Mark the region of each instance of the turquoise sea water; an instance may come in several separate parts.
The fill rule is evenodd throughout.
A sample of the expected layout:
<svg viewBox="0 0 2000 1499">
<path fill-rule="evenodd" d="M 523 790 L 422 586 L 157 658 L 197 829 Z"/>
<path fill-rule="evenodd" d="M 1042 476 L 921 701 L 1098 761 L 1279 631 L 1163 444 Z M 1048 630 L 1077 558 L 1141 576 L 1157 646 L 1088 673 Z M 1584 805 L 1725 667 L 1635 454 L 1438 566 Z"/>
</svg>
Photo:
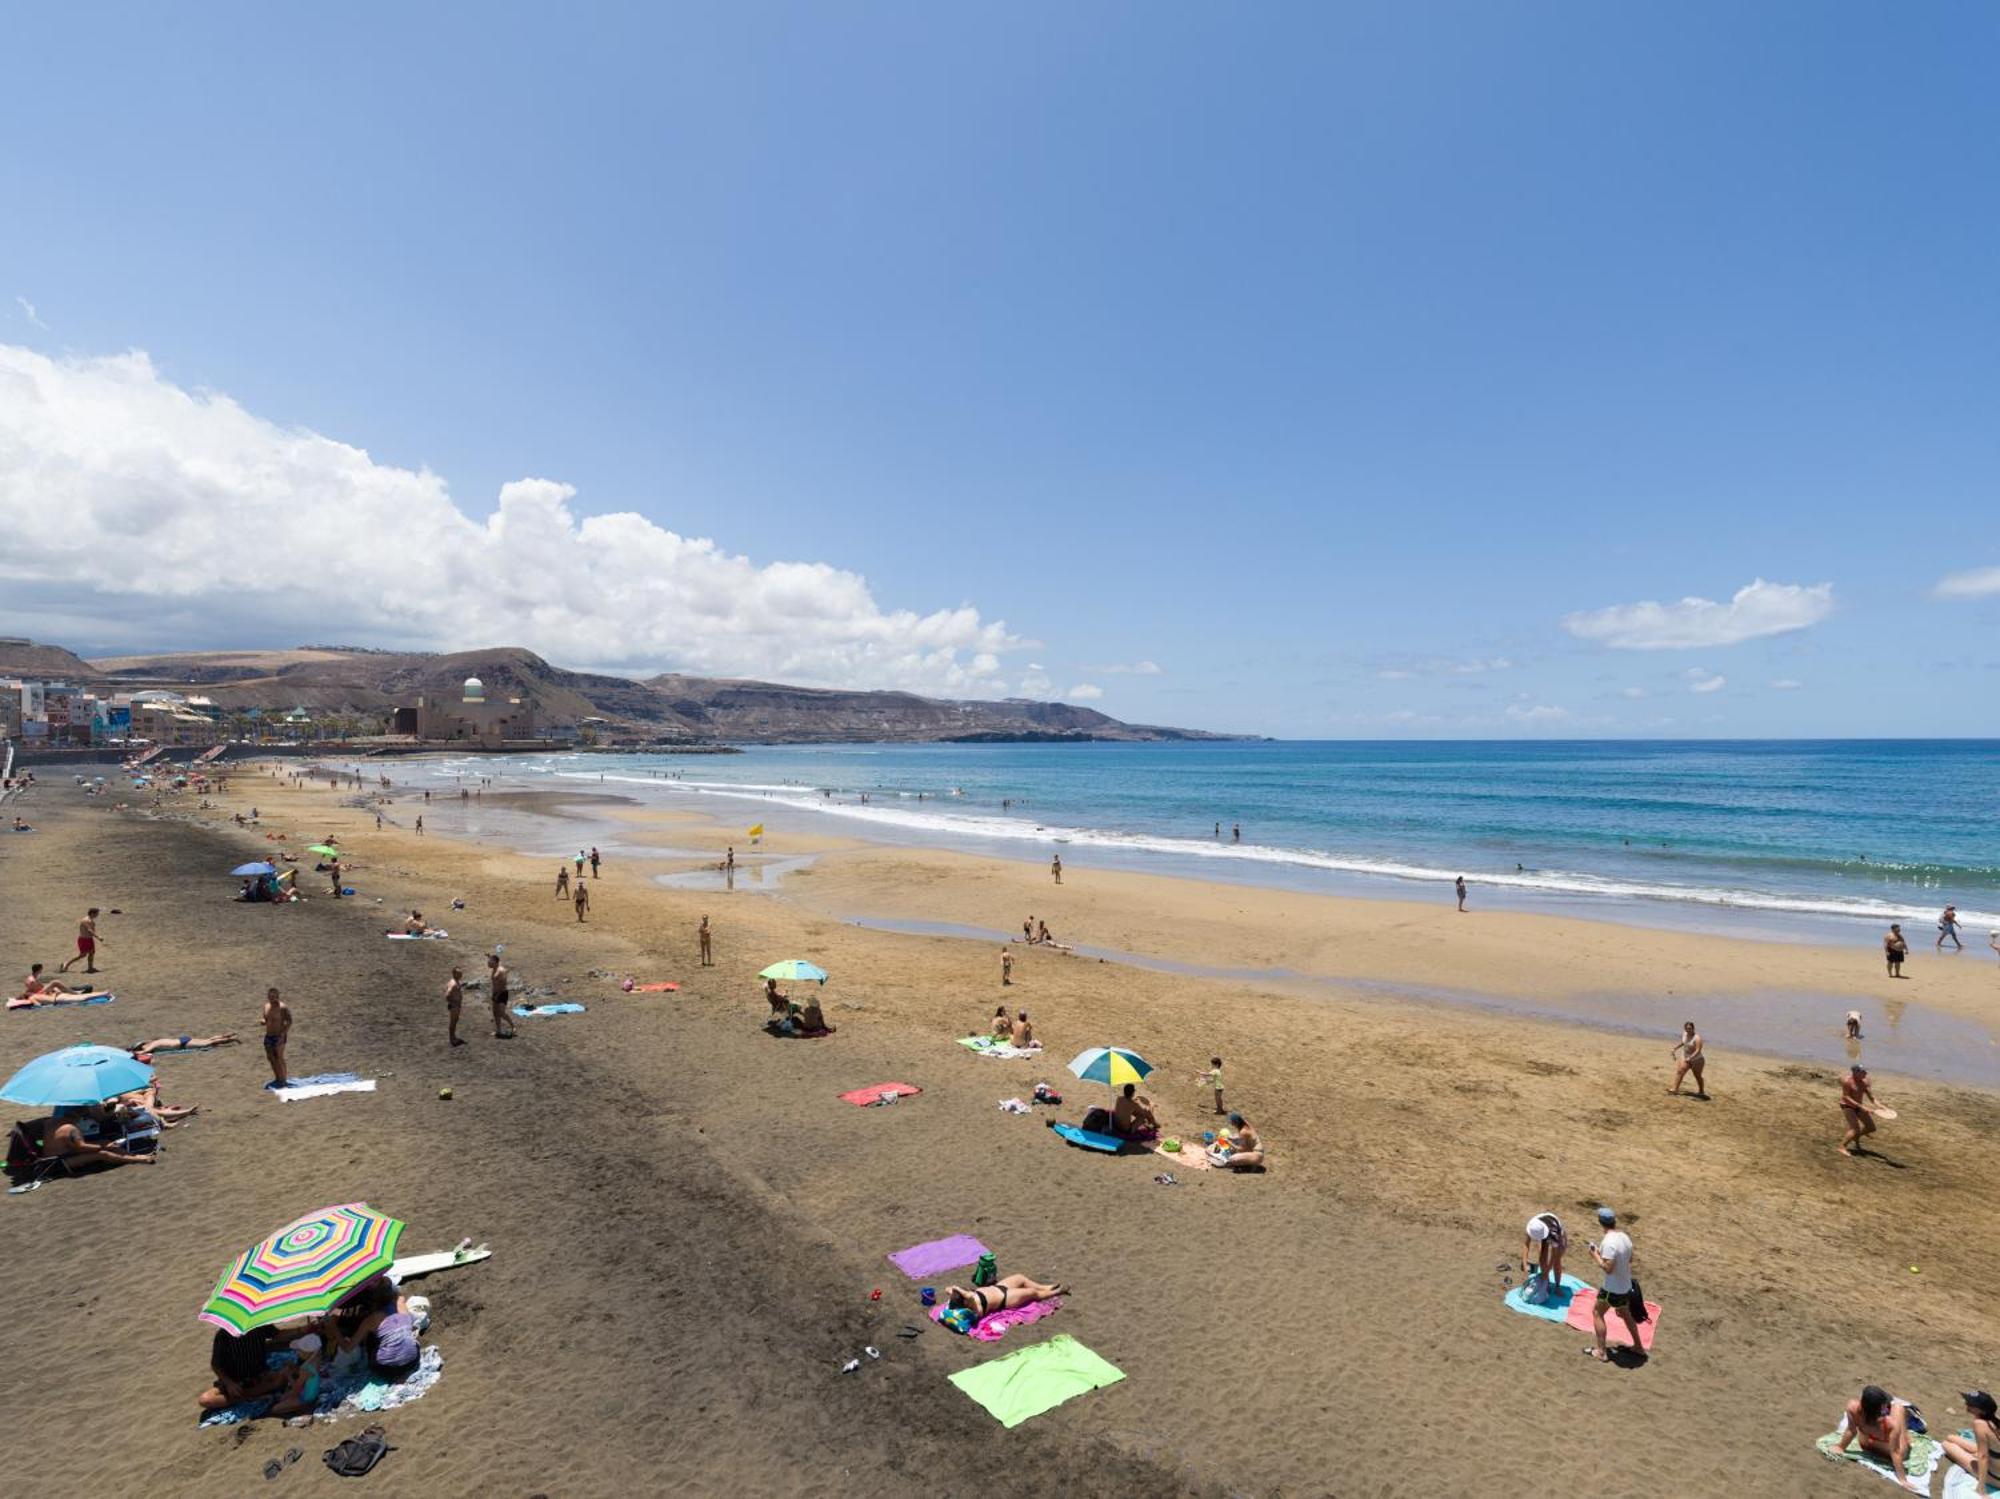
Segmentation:
<svg viewBox="0 0 2000 1499">
<path fill-rule="evenodd" d="M 1589 902 L 1654 902 L 1861 920 L 1916 919 L 1925 937 L 1946 899 L 1954 901 L 1980 947 L 2000 920 L 2000 741 L 1907 741 L 1358 743 L 1344 742 L 769 747 L 720 757 L 600 755 L 522 756 L 503 766 L 508 777 L 597 783 L 668 805 L 689 797 L 743 806 L 745 824 L 780 809 L 843 820 L 856 832 L 1042 858 L 1055 849 L 1077 860 L 1323 888 L 1331 876 L 1404 895 L 1463 873 L 1476 888 Z"/>
</svg>

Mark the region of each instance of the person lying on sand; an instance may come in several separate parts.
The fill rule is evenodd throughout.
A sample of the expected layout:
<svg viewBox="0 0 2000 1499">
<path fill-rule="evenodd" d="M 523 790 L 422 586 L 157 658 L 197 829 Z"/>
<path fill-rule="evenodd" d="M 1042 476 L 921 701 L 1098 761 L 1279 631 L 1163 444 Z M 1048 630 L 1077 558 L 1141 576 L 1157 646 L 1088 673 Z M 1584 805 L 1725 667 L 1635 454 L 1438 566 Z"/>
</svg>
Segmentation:
<svg viewBox="0 0 2000 1499">
<path fill-rule="evenodd" d="M 1029 1020 L 1028 1012 L 1021 1010 L 1018 1014 L 1018 1018 L 1010 1032 L 1010 1041 L 1013 1046 L 1025 1049 L 1036 1045 L 1033 1028 Z"/>
<path fill-rule="evenodd" d="M 1881 1387 L 1871 1385 L 1864 1387 L 1859 1397 L 1846 1403 L 1847 1420 L 1836 1451 L 1844 1453 L 1850 1444 L 1858 1444 L 1862 1451 L 1887 1462 L 1897 1482 L 1917 1492 L 1928 1493 L 1927 1485 L 1912 1482 L 1903 1466 L 1911 1446 L 1909 1421 L 1910 1407 L 1898 1403 Z"/>
<path fill-rule="evenodd" d="M 1247 1170 L 1264 1167 L 1266 1157 L 1260 1136 L 1241 1114 L 1232 1112 L 1228 1117 L 1230 1129 L 1219 1133 L 1208 1154 L 1212 1164 L 1232 1170 Z"/>
<path fill-rule="evenodd" d="M 2000 1475 L 2000 1409 L 1991 1393 L 1976 1390 L 1962 1393 L 1961 1397 L 1970 1418 L 1971 1440 L 1956 1433 L 1942 1434 L 1940 1442 L 1945 1457 L 1976 1479 L 1980 1493 L 1984 1493 L 1989 1482 Z"/>
<path fill-rule="evenodd" d="M 261 1325 L 239 1336 L 226 1329 L 217 1329 L 211 1344 L 211 1365 L 215 1383 L 198 1395 L 198 1406 L 205 1412 L 217 1412 L 239 1403 L 275 1396 L 276 1401 L 267 1414 L 280 1418 L 309 1411 L 319 1398 L 319 1376 L 315 1364 L 309 1359 L 275 1369 L 268 1368 L 269 1355 L 279 1350 L 279 1329 Z"/>
<path fill-rule="evenodd" d="M 80 1002 L 106 991 L 99 989 L 74 989 L 58 981 L 43 978 L 44 964 L 34 963 L 31 967 L 20 996 L 9 1003 L 14 1007 L 28 1007 Z"/>
<path fill-rule="evenodd" d="M 1149 1099 L 1137 1096 L 1135 1084 L 1125 1083 L 1113 1107 L 1110 1133 L 1129 1139 L 1158 1133 L 1159 1123 Z"/>
<path fill-rule="evenodd" d="M 999 1278 L 993 1285 L 968 1289 L 954 1286 L 947 1287 L 947 1307 L 968 1309 L 978 1318 L 1048 1300 L 1067 1293 L 1063 1284 L 1040 1284 L 1018 1273 Z"/>
<path fill-rule="evenodd" d="M 230 1032 L 204 1037 L 185 1035 L 158 1038 L 133 1044 L 125 1049 L 139 1059 L 144 1060 L 152 1055 L 164 1052 L 204 1050 L 231 1044 L 241 1044 L 239 1033 Z"/>
</svg>

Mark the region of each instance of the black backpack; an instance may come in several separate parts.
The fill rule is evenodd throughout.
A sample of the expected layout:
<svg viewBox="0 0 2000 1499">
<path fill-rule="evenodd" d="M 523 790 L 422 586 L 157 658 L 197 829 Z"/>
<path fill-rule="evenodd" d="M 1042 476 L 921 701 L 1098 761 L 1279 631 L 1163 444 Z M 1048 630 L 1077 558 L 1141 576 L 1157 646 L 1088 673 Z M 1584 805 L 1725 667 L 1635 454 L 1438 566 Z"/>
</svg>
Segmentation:
<svg viewBox="0 0 2000 1499">
<path fill-rule="evenodd" d="M 345 1440 L 323 1454 L 325 1463 L 337 1476 L 350 1477 L 365 1476 L 393 1448 L 387 1443 L 381 1425 L 371 1425 L 356 1436 Z"/>
</svg>

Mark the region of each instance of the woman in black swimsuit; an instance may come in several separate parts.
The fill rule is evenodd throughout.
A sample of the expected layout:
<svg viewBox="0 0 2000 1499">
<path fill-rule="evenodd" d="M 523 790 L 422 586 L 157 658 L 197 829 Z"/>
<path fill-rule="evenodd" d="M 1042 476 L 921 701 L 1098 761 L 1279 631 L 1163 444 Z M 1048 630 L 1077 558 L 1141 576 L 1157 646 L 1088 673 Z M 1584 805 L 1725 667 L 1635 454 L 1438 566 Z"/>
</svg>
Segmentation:
<svg viewBox="0 0 2000 1499">
<path fill-rule="evenodd" d="M 949 1307 L 970 1309 L 975 1317 L 982 1318 L 998 1311 L 1014 1309 L 1065 1294 L 1065 1288 L 1060 1284 L 1039 1284 L 1022 1275 L 1015 1274 L 1002 1277 L 990 1286 L 967 1289 L 954 1286 L 947 1288 L 947 1303 Z"/>
</svg>

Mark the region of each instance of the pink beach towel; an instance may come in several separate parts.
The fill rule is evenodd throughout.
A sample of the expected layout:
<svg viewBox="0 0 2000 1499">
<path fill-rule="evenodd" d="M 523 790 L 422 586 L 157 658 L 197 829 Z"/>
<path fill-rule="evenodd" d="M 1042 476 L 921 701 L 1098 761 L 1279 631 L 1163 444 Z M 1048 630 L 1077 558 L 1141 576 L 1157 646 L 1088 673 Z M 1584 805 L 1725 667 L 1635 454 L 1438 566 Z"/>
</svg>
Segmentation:
<svg viewBox="0 0 2000 1499">
<path fill-rule="evenodd" d="M 1209 1159 L 1201 1146 L 1183 1142 L 1179 1151 L 1167 1151 L 1163 1145 L 1155 1145 L 1155 1153 L 1160 1155 L 1190 1170 L 1206 1170 L 1213 1169 L 1213 1164 Z"/>
<path fill-rule="evenodd" d="M 918 1244 L 889 1255 L 888 1260 L 912 1280 L 922 1280 L 949 1271 L 974 1265 L 988 1251 L 985 1245 L 972 1236 L 960 1234 L 944 1239 Z"/>
<path fill-rule="evenodd" d="M 1593 1307 L 1599 1293 L 1595 1287 L 1584 1286 L 1573 1294 L 1565 1320 L 1571 1328 L 1594 1334 Z M 1662 1309 L 1660 1304 L 1649 1300 L 1645 1303 L 1647 1318 L 1639 1326 L 1641 1350 L 1648 1353 L 1652 1350 Z M 1630 1332 L 1621 1314 L 1611 1309 L 1606 1318 L 1607 1344 L 1612 1347 L 1629 1347 L 1631 1342 Z"/>
<path fill-rule="evenodd" d="M 913 1085 L 897 1082 L 891 1082 L 849 1091 L 839 1095 L 842 1100 L 858 1106 L 869 1106 L 881 1102 L 886 1095 L 893 1094 L 900 1098 L 918 1095 L 922 1090 Z"/>
<path fill-rule="evenodd" d="M 1061 1297 L 1035 1302 L 1021 1307 L 994 1312 L 979 1320 L 966 1335 L 979 1341 L 995 1342 L 1001 1339 L 1009 1328 L 1034 1322 L 1055 1312 L 1061 1306 Z M 930 1311 L 933 1322 L 940 1322 L 947 1308 L 941 1304 Z"/>
</svg>

